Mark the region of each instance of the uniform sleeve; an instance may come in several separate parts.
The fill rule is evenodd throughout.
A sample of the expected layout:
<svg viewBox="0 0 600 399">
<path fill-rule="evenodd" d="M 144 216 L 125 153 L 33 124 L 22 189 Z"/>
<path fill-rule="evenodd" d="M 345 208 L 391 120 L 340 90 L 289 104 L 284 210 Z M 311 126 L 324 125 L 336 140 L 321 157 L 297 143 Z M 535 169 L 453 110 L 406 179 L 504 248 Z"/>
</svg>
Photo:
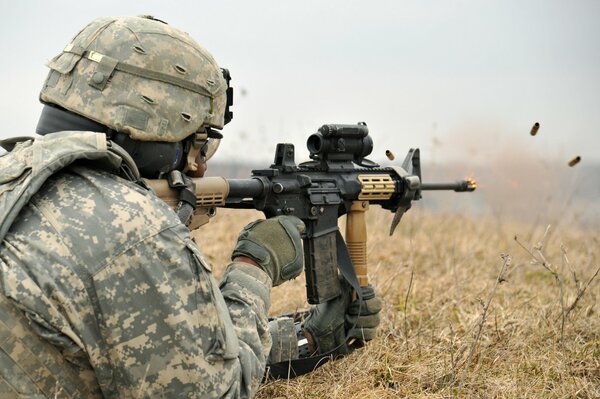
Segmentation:
<svg viewBox="0 0 600 399">
<path fill-rule="evenodd" d="M 270 304 L 271 279 L 268 275 L 257 267 L 245 263 L 233 262 L 228 267 L 220 284 L 220 289 L 225 302 L 239 342 L 240 351 L 239 358 L 242 370 L 242 381 L 245 392 L 255 392 L 264 374 L 267 357 L 270 351 L 272 342 L 267 315 Z"/>
<path fill-rule="evenodd" d="M 272 346 L 267 361 L 267 365 L 287 361 L 298 358 L 298 341 L 297 337 L 296 326 L 293 319 L 288 317 L 281 317 L 273 319 L 269 323 L 269 328 L 272 340 Z"/>
<path fill-rule="evenodd" d="M 274 319 L 269 322 L 267 315 L 270 304 L 270 297 L 271 279 L 261 270 L 254 266 L 243 263 L 235 262 L 229 265 L 220 285 L 221 291 L 224 298 L 240 344 L 240 361 L 245 375 L 245 380 L 253 380 L 251 391 L 255 390 L 254 383 L 258 384 L 263 377 L 266 365 L 296 358 L 298 357 L 296 333 L 293 319 L 285 317 Z"/>
</svg>

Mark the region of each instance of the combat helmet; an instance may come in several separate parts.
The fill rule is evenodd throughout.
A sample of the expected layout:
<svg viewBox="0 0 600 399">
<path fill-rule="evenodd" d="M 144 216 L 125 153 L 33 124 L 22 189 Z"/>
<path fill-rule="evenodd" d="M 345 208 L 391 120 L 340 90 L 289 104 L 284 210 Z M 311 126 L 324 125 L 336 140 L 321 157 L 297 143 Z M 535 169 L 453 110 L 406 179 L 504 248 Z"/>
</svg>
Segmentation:
<svg viewBox="0 0 600 399">
<path fill-rule="evenodd" d="M 40 101 L 53 107 L 49 109 L 61 108 L 128 136 L 132 140 L 139 142 L 188 143 L 186 169 L 195 170 L 194 158 L 202 145 L 208 158 L 216 148 L 214 141 L 208 149 L 209 138 L 223 137 L 215 129 L 221 129 L 231 118 L 230 110 L 232 92 L 229 86 L 229 74 L 227 70 L 220 69 L 213 57 L 187 34 L 153 17 L 143 16 L 139 17 L 116 17 L 96 19 L 82 29 L 62 51 L 48 63 L 50 71 L 40 94 Z"/>
</svg>

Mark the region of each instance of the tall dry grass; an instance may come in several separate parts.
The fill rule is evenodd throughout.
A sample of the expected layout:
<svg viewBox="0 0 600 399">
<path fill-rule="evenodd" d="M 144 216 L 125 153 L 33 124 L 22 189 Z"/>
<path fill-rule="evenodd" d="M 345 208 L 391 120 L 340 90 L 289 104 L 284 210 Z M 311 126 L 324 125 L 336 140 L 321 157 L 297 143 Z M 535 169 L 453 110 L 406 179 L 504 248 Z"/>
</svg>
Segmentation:
<svg viewBox="0 0 600 399">
<path fill-rule="evenodd" d="M 414 209 L 407 213 L 393 237 L 386 236 L 392 215 L 373 207 L 368 214 L 370 279 L 385 302 L 381 326 L 377 338 L 366 347 L 345 358 L 328 364 L 308 375 L 295 379 L 270 382 L 260 388 L 258 398 L 395 398 L 399 397 L 436 398 L 457 397 L 506 398 L 600 398 L 600 319 L 599 314 L 600 278 L 585 286 L 600 265 L 600 230 L 563 224 L 556 230 L 551 228 L 545 236 L 546 225 L 535 226 L 504 220 L 428 213 Z M 216 219 L 204 228 L 203 248 L 220 276 L 242 225 L 262 215 L 253 211 L 220 210 Z M 305 308 L 304 281 L 300 278 L 273 290 L 271 312 L 275 314 Z M 546 264 L 532 259 L 542 253 Z M 545 237 L 542 248 L 538 244 Z"/>
</svg>

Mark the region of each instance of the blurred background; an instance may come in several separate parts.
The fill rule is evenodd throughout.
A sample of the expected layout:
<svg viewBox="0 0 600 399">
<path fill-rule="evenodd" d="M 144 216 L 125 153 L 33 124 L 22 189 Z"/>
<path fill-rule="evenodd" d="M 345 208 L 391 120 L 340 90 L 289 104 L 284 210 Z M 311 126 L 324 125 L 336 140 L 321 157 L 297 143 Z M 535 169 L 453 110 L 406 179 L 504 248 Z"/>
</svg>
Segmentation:
<svg viewBox="0 0 600 399">
<path fill-rule="evenodd" d="M 512 217 L 540 223 L 578 223 L 597 230 L 600 225 L 600 28 L 600 2 L 596 1 L 380 1 L 361 2 L 344 0 L 291 2 L 279 1 L 115 1 L 90 2 L 57 0 L 8 2 L 2 6 L 0 82 L 0 138 L 33 134 L 41 107 L 37 97 L 47 72 L 44 64 L 63 49 L 77 31 L 97 16 L 151 14 L 187 32 L 211 52 L 222 67 L 230 68 L 235 89 L 234 119 L 224 130 L 225 137 L 208 173 L 248 177 L 250 168 L 270 165 L 277 141 L 295 143 L 298 161 L 306 159 L 305 138 L 323 124 L 367 122 L 375 144 L 372 159 L 388 165 L 384 152 L 391 149 L 400 163 L 409 147 L 420 147 L 424 180 L 456 179 L 471 175 L 480 181 L 480 190 L 470 195 L 429 193 L 421 205 L 436 211 L 454 211 Z M 535 121 L 541 125 L 535 137 L 529 134 Z M 567 162 L 579 155 L 582 161 L 570 168 Z"/>
</svg>

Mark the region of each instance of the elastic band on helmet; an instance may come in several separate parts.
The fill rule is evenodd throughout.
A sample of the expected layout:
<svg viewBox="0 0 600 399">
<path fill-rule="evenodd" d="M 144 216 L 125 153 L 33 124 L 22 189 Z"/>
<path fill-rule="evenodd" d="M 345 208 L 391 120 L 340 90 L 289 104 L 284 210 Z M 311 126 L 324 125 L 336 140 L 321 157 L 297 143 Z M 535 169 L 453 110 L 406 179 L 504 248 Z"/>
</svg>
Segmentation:
<svg viewBox="0 0 600 399">
<path fill-rule="evenodd" d="M 208 97 L 212 99 L 215 97 L 215 93 L 220 89 L 217 85 L 212 91 L 202 85 L 164 73 L 143 68 L 135 65 L 124 63 L 106 55 L 95 51 L 88 51 L 70 44 L 64 48 L 63 52 L 75 54 L 86 58 L 100 65 L 106 64 L 111 66 L 101 75 L 97 75 L 99 80 L 98 85 L 106 83 L 114 69 L 126 73 L 144 78 L 174 85 Z"/>
</svg>

